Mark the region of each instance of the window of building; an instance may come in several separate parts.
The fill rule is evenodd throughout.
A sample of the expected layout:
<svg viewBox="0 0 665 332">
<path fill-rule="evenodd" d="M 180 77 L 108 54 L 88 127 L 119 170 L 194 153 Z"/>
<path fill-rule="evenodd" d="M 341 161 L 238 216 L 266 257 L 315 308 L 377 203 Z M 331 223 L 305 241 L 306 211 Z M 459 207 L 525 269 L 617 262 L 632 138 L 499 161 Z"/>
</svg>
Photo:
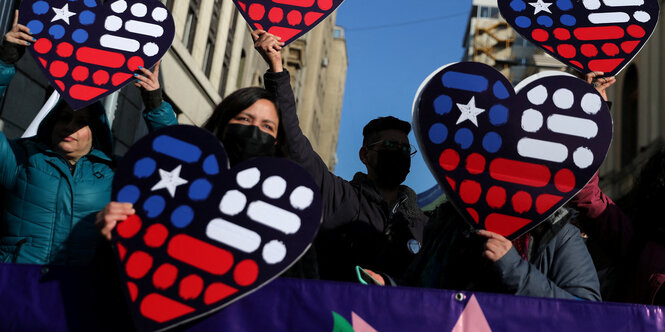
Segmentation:
<svg viewBox="0 0 665 332">
<path fill-rule="evenodd" d="M 225 51 L 222 66 L 222 77 L 220 82 L 219 91 L 220 96 L 224 96 L 226 91 L 226 87 L 228 80 L 228 73 L 229 71 L 235 32 L 238 16 L 238 10 L 233 10 L 232 15 L 231 24 L 229 28 Z"/>
<path fill-rule="evenodd" d="M 189 6 L 187 16 L 185 23 L 185 29 L 183 34 L 183 38 L 182 42 L 187 48 L 190 52 L 192 51 L 194 42 L 199 12 L 200 4 L 200 0 L 189 0 Z"/>
<path fill-rule="evenodd" d="M 203 65 L 203 70 L 209 78 L 214 58 L 215 40 L 216 42 L 217 32 L 221 10 L 221 7 L 223 3 L 223 0 L 215 0 L 213 7 L 213 10 L 207 38 L 206 47 L 204 52 Z"/>
<path fill-rule="evenodd" d="M 173 7 L 174 0 L 160 0 L 167 8 L 170 11 L 172 11 Z"/>
<path fill-rule="evenodd" d="M 479 16 L 477 17 L 486 18 L 498 18 L 499 16 L 499 10 L 497 7 L 479 6 L 478 10 Z"/>
<path fill-rule="evenodd" d="M 621 167 L 630 164 L 637 155 L 638 149 L 638 117 L 639 83 L 637 70 L 635 65 L 631 65 L 627 70 L 624 82 L 622 94 L 621 123 Z"/>
</svg>

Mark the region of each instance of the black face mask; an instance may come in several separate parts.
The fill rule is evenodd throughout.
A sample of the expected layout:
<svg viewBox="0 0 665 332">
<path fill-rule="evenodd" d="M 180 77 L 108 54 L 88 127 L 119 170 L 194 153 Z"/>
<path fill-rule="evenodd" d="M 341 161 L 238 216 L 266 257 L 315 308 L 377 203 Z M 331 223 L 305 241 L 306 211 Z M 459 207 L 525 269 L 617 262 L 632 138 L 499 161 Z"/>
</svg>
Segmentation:
<svg viewBox="0 0 665 332">
<path fill-rule="evenodd" d="M 377 184 L 379 187 L 388 189 L 397 187 L 405 180 L 410 168 L 410 163 L 411 159 L 409 154 L 402 151 L 394 150 L 382 150 L 377 151 L 378 155 L 377 162 L 375 169 L 377 176 Z"/>
<path fill-rule="evenodd" d="M 276 139 L 272 136 L 262 131 L 256 126 L 252 125 L 234 124 L 227 124 L 222 141 L 230 162 L 232 166 L 243 161 L 256 157 L 271 157 L 276 155 Z"/>
</svg>

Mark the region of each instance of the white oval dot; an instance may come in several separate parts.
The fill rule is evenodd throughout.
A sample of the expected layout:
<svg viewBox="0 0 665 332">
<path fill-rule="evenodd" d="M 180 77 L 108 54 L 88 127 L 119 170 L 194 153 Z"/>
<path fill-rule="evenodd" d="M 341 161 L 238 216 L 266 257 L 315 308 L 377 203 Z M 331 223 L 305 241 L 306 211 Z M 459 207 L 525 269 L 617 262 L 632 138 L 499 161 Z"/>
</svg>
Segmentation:
<svg viewBox="0 0 665 332">
<path fill-rule="evenodd" d="M 276 240 L 272 240 L 266 244 L 263 248 L 262 252 L 262 256 L 265 262 L 269 264 L 276 264 L 282 262 L 286 255 L 287 251 L 285 245 L 280 241 Z"/>
<path fill-rule="evenodd" d="M 257 168 L 250 168 L 239 172 L 236 176 L 236 181 L 240 187 L 245 189 L 249 189 L 255 186 L 260 181 L 260 177 L 261 173 Z"/>
<path fill-rule="evenodd" d="M 532 104 L 537 105 L 541 105 L 546 101 L 548 96 L 548 92 L 547 90 L 544 86 L 540 85 L 530 90 L 527 94 L 528 99 Z"/>
<path fill-rule="evenodd" d="M 291 193 L 290 198 L 290 202 L 293 207 L 298 210 L 303 210 L 307 208 L 312 204 L 314 197 L 313 191 L 309 188 L 303 186 L 299 186 Z"/>
<path fill-rule="evenodd" d="M 268 197 L 273 199 L 277 199 L 281 197 L 284 193 L 286 189 L 287 184 L 285 180 L 278 176 L 271 176 L 266 179 L 263 183 L 262 188 L 264 194 Z"/>
<path fill-rule="evenodd" d="M 542 113 L 536 110 L 532 109 L 527 109 L 529 110 L 524 111 L 522 115 L 521 122 L 522 129 L 528 132 L 532 132 L 533 133 L 539 131 L 543 124 L 543 117 Z"/>
<path fill-rule="evenodd" d="M 116 16 L 110 16 L 106 18 L 104 25 L 105 28 L 110 31 L 117 31 L 121 28 L 123 23 L 122 19 Z"/>
<path fill-rule="evenodd" d="M 602 100 L 600 96 L 596 94 L 592 93 L 588 93 L 583 96 L 581 102 L 581 106 L 584 112 L 588 114 L 593 115 L 597 113 L 601 109 L 602 105 Z"/>
<path fill-rule="evenodd" d="M 152 12 L 152 17 L 155 21 L 160 22 L 162 22 L 167 19 L 168 15 L 168 11 L 164 8 L 160 7 L 156 7 Z"/>
<path fill-rule="evenodd" d="M 556 106 L 561 109 L 569 109 L 573 106 L 574 102 L 574 94 L 570 90 L 562 88 L 562 89 L 557 90 L 553 95 L 553 101 Z"/>
<path fill-rule="evenodd" d="M 246 196 L 241 192 L 237 190 L 232 190 L 225 193 L 220 203 L 220 211 L 230 216 L 234 216 L 238 214 L 243 211 L 247 202 Z"/>
<path fill-rule="evenodd" d="M 127 8 L 127 2 L 123 0 L 119 0 L 111 4 L 111 9 L 116 13 L 123 13 Z"/>
<path fill-rule="evenodd" d="M 583 3 L 586 9 L 593 10 L 600 8 L 601 5 L 599 0 L 583 0 Z"/>
<path fill-rule="evenodd" d="M 140 3 L 137 3 L 131 6 L 131 12 L 134 16 L 139 17 L 144 17 L 147 13 L 147 8 L 144 4 Z"/>
<path fill-rule="evenodd" d="M 636 20 L 643 23 L 648 22 L 651 18 L 651 17 L 647 12 L 641 11 L 636 11 L 633 16 Z"/>
<path fill-rule="evenodd" d="M 585 147 L 578 147 L 573 154 L 573 160 L 576 166 L 582 169 L 589 167 L 593 163 L 594 157 L 593 152 L 589 149 Z"/>
<path fill-rule="evenodd" d="M 156 55 L 159 51 L 159 48 L 157 44 L 150 42 L 143 46 L 143 52 L 148 56 L 152 56 Z"/>
</svg>

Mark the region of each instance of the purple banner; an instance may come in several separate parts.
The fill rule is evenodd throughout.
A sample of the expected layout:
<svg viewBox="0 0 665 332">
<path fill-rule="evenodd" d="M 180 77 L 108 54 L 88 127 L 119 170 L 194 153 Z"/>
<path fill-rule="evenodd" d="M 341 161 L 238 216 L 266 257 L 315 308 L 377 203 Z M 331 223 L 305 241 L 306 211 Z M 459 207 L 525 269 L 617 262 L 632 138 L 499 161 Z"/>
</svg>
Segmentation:
<svg viewBox="0 0 665 332">
<path fill-rule="evenodd" d="M 381 331 L 599 331 L 665 331 L 663 307 L 640 305 L 545 299 L 492 294 L 406 288 L 388 288 L 342 283 L 289 279 L 278 279 L 268 285 L 209 317 L 186 326 L 187 331 L 353 331 L 358 332 Z M 93 331 L 128 330 L 131 320 L 122 298 L 121 288 L 108 278 L 109 267 L 88 270 L 61 268 L 42 268 L 38 266 L 0 264 L 0 331 L 61 331 L 78 330 Z"/>
</svg>

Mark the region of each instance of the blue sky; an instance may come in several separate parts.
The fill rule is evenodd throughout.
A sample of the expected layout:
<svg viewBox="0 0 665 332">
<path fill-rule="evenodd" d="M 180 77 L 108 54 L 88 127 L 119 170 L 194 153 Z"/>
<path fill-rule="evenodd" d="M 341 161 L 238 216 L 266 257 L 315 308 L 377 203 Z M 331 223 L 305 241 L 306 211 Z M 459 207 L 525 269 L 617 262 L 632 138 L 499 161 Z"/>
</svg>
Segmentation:
<svg viewBox="0 0 665 332">
<path fill-rule="evenodd" d="M 463 54 L 462 44 L 472 0 L 428 0 L 410 1 L 346 0 L 338 9 L 337 24 L 345 28 L 349 62 L 337 152 L 339 161 L 334 171 L 337 175 L 350 180 L 357 171 L 367 171 L 357 156 L 362 143 L 362 127 L 373 118 L 390 115 L 411 122 L 411 110 L 416 91 L 424 79 L 432 72 L 443 65 L 460 60 Z M 405 183 L 419 193 L 430 188 L 436 183 L 424 162 L 420 151 L 412 160 L 412 167 Z M 417 145 L 413 133 L 408 137 L 413 145 Z"/>
</svg>

